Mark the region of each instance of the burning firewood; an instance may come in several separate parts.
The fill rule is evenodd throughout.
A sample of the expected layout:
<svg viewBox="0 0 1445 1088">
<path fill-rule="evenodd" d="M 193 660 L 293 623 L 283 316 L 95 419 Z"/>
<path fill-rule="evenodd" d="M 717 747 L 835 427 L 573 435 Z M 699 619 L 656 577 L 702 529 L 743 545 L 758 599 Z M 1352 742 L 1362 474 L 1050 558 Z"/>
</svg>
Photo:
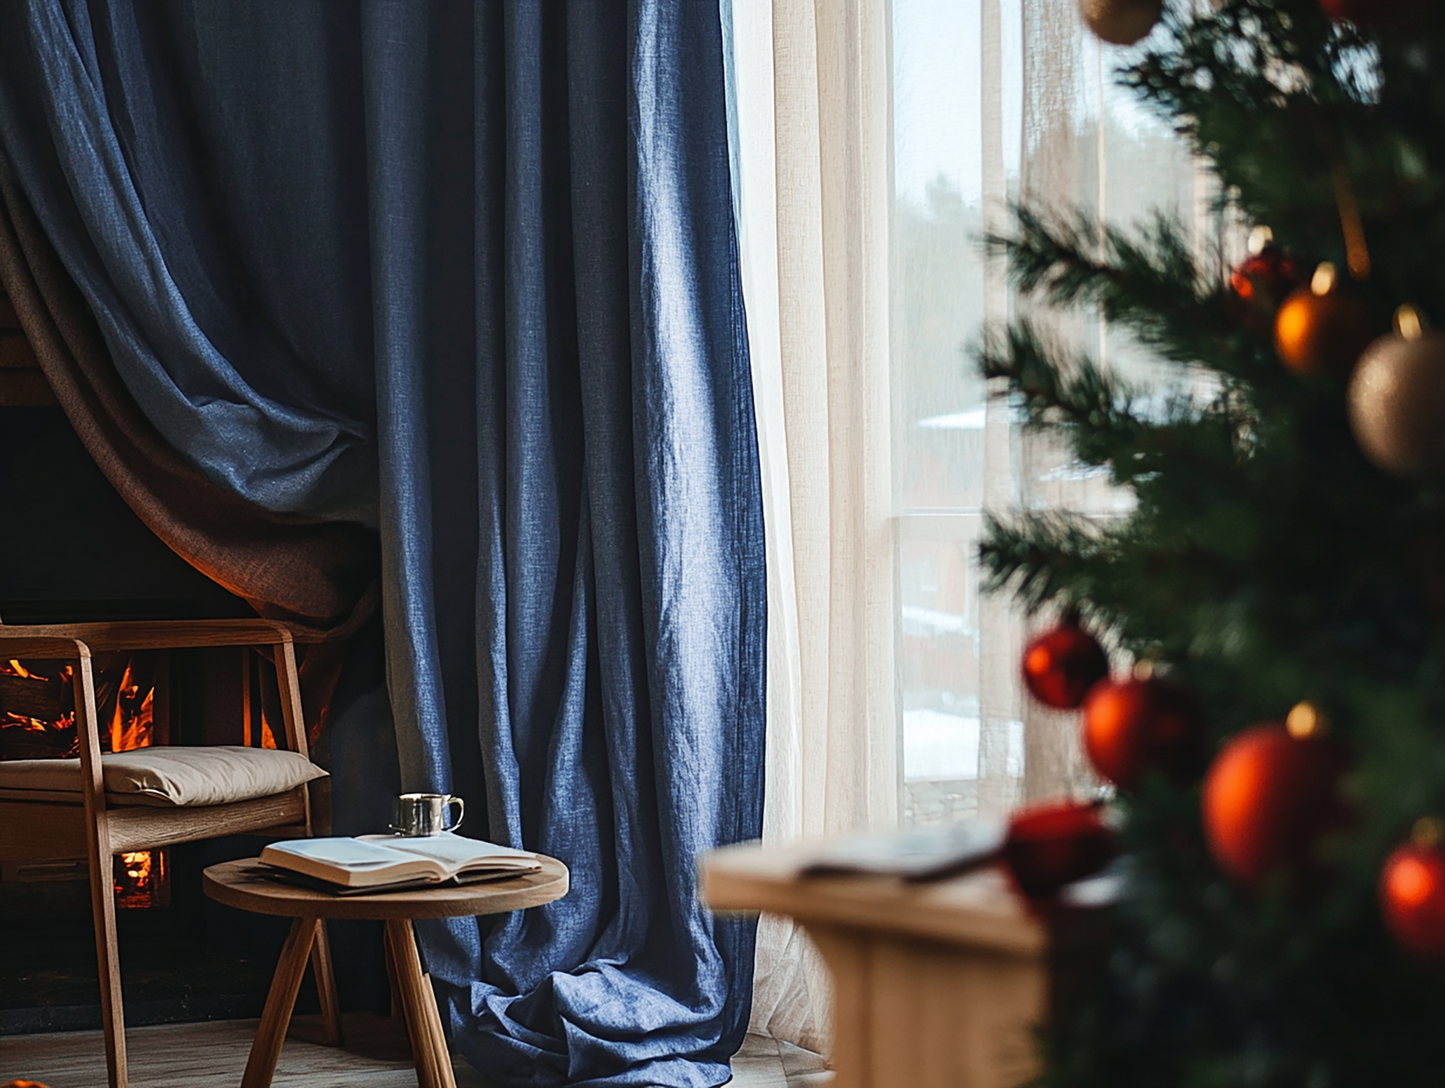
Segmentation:
<svg viewBox="0 0 1445 1088">
<path fill-rule="evenodd" d="M 22 676 L 0 673 L 0 714 L 9 714 L 17 717 L 47 722 L 57 722 L 69 711 L 63 704 L 66 692 L 64 683 L 58 678 L 50 679 L 34 675 Z"/>
</svg>

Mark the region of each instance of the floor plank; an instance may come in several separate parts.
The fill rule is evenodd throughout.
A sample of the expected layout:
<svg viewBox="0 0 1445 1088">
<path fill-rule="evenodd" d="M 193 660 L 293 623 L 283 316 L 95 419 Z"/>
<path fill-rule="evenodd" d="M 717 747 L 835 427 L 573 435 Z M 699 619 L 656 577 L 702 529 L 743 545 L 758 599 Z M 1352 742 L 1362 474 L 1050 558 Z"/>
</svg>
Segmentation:
<svg viewBox="0 0 1445 1088">
<path fill-rule="evenodd" d="M 278 1064 L 274 1088 L 415 1088 L 416 1080 L 404 1034 L 386 1017 L 349 1013 L 344 1019 L 347 1043 L 342 1049 L 319 1044 L 320 1028 L 315 1018 L 297 1017 Z M 232 1088 L 239 1084 L 257 1021 L 247 1020 L 134 1028 L 127 1033 L 133 1088 Z M 34 1079 L 52 1088 L 99 1088 L 105 1084 L 104 1050 L 100 1031 L 0 1037 L 0 1084 L 11 1079 Z M 734 1061 L 731 1088 L 818 1088 L 832 1078 L 817 1055 L 763 1036 L 750 1035 Z M 485 1079 L 463 1060 L 454 1059 L 458 1088 L 487 1088 Z"/>
<path fill-rule="evenodd" d="M 257 1022 L 248 1020 L 134 1028 L 127 1032 L 131 1082 L 137 1088 L 232 1088 L 240 1082 Z M 333 1048 L 307 1041 L 308 1025 L 300 1021 L 282 1052 L 273 1084 L 278 1088 L 318 1088 L 343 1084 L 350 1088 L 415 1088 L 416 1080 L 404 1037 L 385 1016 L 346 1016 L 347 1047 Z M 0 1082 L 12 1078 L 36 1079 L 51 1088 L 97 1088 L 105 1083 L 104 1050 L 100 1031 L 0 1037 Z M 485 1083 L 471 1067 L 460 1061 L 457 1068 L 458 1088 L 485 1088 Z"/>
</svg>

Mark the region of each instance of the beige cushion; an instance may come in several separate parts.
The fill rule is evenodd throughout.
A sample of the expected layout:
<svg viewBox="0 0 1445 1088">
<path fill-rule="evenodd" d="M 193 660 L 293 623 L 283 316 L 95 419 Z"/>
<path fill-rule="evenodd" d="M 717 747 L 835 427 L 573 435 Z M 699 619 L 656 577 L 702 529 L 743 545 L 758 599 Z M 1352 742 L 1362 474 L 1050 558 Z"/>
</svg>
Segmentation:
<svg viewBox="0 0 1445 1088">
<path fill-rule="evenodd" d="M 163 746 L 102 755 L 104 788 L 112 802 L 166 806 L 207 806 L 247 800 L 284 792 L 328 773 L 297 753 L 237 746 L 171 747 Z M 76 795 L 82 790 L 79 758 L 0 761 L 0 793 Z"/>
</svg>

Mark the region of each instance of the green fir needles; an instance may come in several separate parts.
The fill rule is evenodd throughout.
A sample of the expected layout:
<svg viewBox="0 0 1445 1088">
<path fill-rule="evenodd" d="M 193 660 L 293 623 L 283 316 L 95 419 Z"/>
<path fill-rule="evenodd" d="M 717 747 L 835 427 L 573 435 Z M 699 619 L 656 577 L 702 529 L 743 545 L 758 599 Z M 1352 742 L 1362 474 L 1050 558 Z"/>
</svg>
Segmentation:
<svg viewBox="0 0 1445 1088">
<path fill-rule="evenodd" d="M 1407 483 L 1383 475 L 1363 458 L 1348 429 L 1341 381 L 1295 377 L 1275 357 L 1270 328 L 1233 296 L 1217 254 L 1195 254 L 1181 227 L 1162 218 L 1126 229 L 1105 228 L 1079 212 L 1024 206 L 1009 233 L 986 240 L 1007 261 L 1028 317 L 986 332 L 977 360 L 991 387 L 1033 434 L 1052 435 L 1134 497 L 1131 513 L 1106 519 L 1039 510 L 994 511 L 980 553 L 990 588 L 1014 592 L 1027 607 L 1077 606 L 1093 628 L 1127 653 L 1153 658 L 1198 694 L 1217 743 L 1308 698 L 1324 707 L 1354 759 L 1348 781 L 1355 822 L 1327 840 L 1328 865 L 1312 882 L 1239 889 L 1214 866 L 1201 835 L 1198 792 L 1157 778 L 1119 800 L 1127 847 L 1125 889 L 1103 975 L 1085 1014 L 1048 1034 L 1045 1084 L 1055 1088 L 1421 1088 L 1445 1083 L 1445 968 L 1412 959 L 1391 941 L 1380 923 L 1376 888 L 1381 862 L 1419 816 L 1445 812 L 1445 492 L 1438 481 Z M 1368 33 L 1330 22 L 1315 0 L 1220 0 L 1176 4 L 1119 80 L 1163 112 L 1212 168 L 1231 213 L 1269 226 L 1304 266 L 1345 259 L 1335 176 L 1352 184 L 1376 272 L 1360 289 L 1383 315 L 1404 302 L 1445 323 L 1445 4 L 1396 0 L 1393 19 Z M 1131 385 L 1048 331 L 1047 309 L 1097 312 L 1174 370 L 1171 398 Z"/>
</svg>

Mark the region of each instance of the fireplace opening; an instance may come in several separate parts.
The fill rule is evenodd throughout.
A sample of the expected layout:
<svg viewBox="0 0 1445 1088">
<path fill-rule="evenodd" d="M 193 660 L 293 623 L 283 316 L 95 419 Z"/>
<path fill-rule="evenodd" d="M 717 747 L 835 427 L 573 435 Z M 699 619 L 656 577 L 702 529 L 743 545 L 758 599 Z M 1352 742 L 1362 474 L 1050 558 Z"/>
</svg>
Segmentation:
<svg viewBox="0 0 1445 1088">
<path fill-rule="evenodd" d="M 13 659 L 0 662 L 0 761 L 78 757 L 79 741 L 74 702 L 73 664 L 65 661 L 24 661 Z M 169 743 L 168 655 L 162 650 L 102 653 L 93 659 L 101 752 L 120 752 Z M 118 910 L 145 909 L 170 905 L 170 866 L 166 849 L 125 853 L 114 858 L 112 875 Z M 14 867 L 7 878 L 13 881 L 53 881 L 86 877 L 84 859 Z"/>
<path fill-rule="evenodd" d="M 56 403 L 5 297 L 0 291 L 0 508 L 15 531 L 0 534 L 0 621 L 10 624 L 254 617 L 251 607 L 182 561 L 138 519 L 92 460 Z M 287 920 L 235 911 L 204 898 L 199 874 L 208 864 L 257 854 L 259 840 L 236 836 L 116 857 L 111 876 L 120 889 L 118 924 L 127 1023 L 138 1024 L 259 1016 L 287 927 Z M 101 709 L 101 747 L 109 752 L 152 744 L 242 744 L 275 748 L 281 721 L 272 665 L 255 651 L 175 650 L 144 659 L 94 661 Z M 83 858 L 35 865 L 0 857 L 0 1035 L 101 1026 L 87 866 Z M 51 758 L 77 754 L 68 677 L 52 663 L 0 660 L 0 759 Z M 387 998 L 379 925 L 355 921 L 329 927 L 345 1007 L 385 1009 Z M 325 787 L 313 791 L 313 812 L 324 818 L 328 809 Z M 316 1007 L 309 975 L 297 1008 Z"/>
<path fill-rule="evenodd" d="M 252 609 L 174 555 L 131 511 L 93 462 L 58 408 L 5 407 L 0 386 L 0 507 L 12 526 L 53 526 L 52 531 L 0 533 L 0 620 L 11 624 L 253 617 Z M 207 864 L 256 854 L 259 840 L 242 836 L 117 856 L 110 873 L 119 890 L 117 919 L 127 1020 L 132 1024 L 259 1016 L 286 930 L 285 920 L 232 911 L 204 898 L 200 875 Z M 101 655 L 93 659 L 103 752 L 160 744 L 275 744 L 279 719 L 273 667 L 252 650 L 221 648 Z M 0 1035 L 99 1027 L 101 1022 L 88 876 L 84 858 L 35 864 L 0 856 Z M 66 662 L 0 661 L 0 760 L 73 757 L 78 753 L 72 690 Z"/>
</svg>

